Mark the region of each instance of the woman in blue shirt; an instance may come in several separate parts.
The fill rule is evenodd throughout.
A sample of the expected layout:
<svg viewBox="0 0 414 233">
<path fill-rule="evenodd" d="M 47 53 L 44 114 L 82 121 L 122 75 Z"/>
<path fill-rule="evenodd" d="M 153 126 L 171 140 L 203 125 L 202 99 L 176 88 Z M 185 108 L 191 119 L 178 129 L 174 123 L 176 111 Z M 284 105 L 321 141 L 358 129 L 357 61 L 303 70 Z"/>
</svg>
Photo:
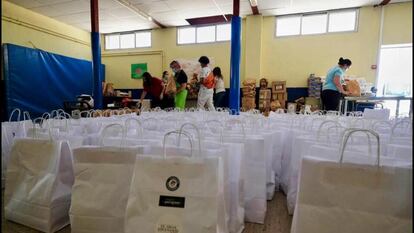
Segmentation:
<svg viewBox="0 0 414 233">
<path fill-rule="evenodd" d="M 323 105 L 323 109 L 327 111 L 337 111 L 340 102 L 341 94 L 346 95 L 350 94 L 344 90 L 343 85 L 345 81 L 344 78 L 345 71 L 348 70 L 352 63 L 350 59 L 343 59 L 342 56 L 339 60 L 338 65 L 330 69 L 327 74 L 325 82 L 323 86 L 321 96 Z"/>
</svg>

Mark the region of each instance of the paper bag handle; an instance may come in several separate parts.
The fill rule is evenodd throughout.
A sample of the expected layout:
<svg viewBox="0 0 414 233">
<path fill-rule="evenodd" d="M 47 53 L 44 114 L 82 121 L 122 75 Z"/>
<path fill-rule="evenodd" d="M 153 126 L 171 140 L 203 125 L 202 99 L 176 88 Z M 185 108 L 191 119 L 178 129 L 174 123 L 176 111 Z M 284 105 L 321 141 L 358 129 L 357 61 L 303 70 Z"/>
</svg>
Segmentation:
<svg viewBox="0 0 414 233">
<path fill-rule="evenodd" d="M 11 112 L 9 119 L 9 121 L 10 123 L 15 112 L 19 113 L 18 114 L 17 121 L 20 121 L 21 111 L 20 109 L 16 108 Z"/>
<path fill-rule="evenodd" d="M 201 155 L 201 140 L 202 142 L 201 134 L 199 129 L 195 124 L 191 123 L 185 123 L 183 124 L 182 124 L 179 130 L 180 133 L 178 137 L 178 146 L 180 146 L 181 138 L 181 132 L 183 132 L 184 127 L 189 126 L 190 126 L 194 129 L 196 130 L 198 139 L 199 149 L 199 155 Z"/>
<path fill-rule="evenodd" d="M 104 146 L 103 141 L 104 143 L 104 139 L 106 136 L 107 131 L 108 133 L 109 128 L 116 127 L 120 127 L 121 129 L 122 134 L 120 146 L 122 149 L 125 139 L 126 135 L 125 134 L 125 128 L 120 124 L 116 123 L 112 123 L 104 127 L 101 134 L 100 145 Z"/>
<path fill-rule="evenodd" d="M 409 128 L 410 126 L 412 131 L 412 125 L 411 121 L 403 120 L 401 121 L 400 121 L 394 124 L 392 127 L 390 138 L 391 143 L 392 141 L 395 136 L 395 131 L 397 127 L 397 126 L 405 124 L 409 124 L 408 125 Z"/>
<path fill-rule="evenodd" d="M 372 124 L 371 126 L 372 130 L 377 131 L 377 127 L 382 125 L 386 125 L 385 126 L 390 128 L 391 131 L 392 129 L 392 124 L 388 121 L 377 121 L 373 123 Z"/>
<path fill-rule="evenodd" d="M 333 123 L 335 126 L 340 127 L 342 126 L 336 121 L 331 120 L 327 120 L 323 122 L 322 122 L 319 127 L 317 131 L 317 140 L 319 141 L 321 134 L 321 133 L 323 126 L 329 123 Z"/>
<path fill-rule="evenodd" d="M 237 123 L 241 125 L 242 129 L 243 136 L 244 140 L 246 140 L 246 136 L 245 127 L 243 122 L 237 119 L 231 119 L 227 121 L 226 124 L 229 123 Z"/>
<path fill-rule="evenodd" d="M 208 125 L 211 123 L 218 123 L 219 125 L 220 143 L 221 141 L 222 145 L 224 141 L 223 134 L 223 126 L 222 122 L 221 122 L 218 120 L 208 120 L 210 121 L 206 121 L 206 123 L 209 129 L 210 129 L 212 128 Z"/>
<path fill-rule="evenodd" d="M 42 127 L 44 119 L 42 118 L 37 118 L 33 120 L 33 125 L 32 123 L 33 127 L 33 139 L 37 138 L 36 137 L 36 133 L 37 131 L 36 126 L 36 122 L 37 120 L 41 120 L 41 125 L 38 126 Z M 51 133 L 51 129 L 49 126 L 48 130 L 49 140 L 53 140 L 52 137 Z"/>
<path fill-rule="evenodd" d="M 168 132 L 164 135 L 163 142 L 163 153 L 164 159 L 166 159 L 166 155 L 167 151 L 166 146 L 166 138 L 172 134 L 179 134 L 179 136 L 183 135 L 187 137 L 189 141 L 190 145 L 191 153 L 191 157 L 193 157 L 193 142 L 191 136 L 191 135 L 184 131 L 174 130 L 176 131 L 172 131 Z"/>
<path fill-rule="evenodd" d="M 357 132 L 365 132 L 372 135 L 376 138 L 377 144 L 377 159 L 376 164 L 379 168 L 380 164 L 380 143 L 379 134 L 372 130 L 364 129 L 359 129 L 351 128 L 346 130 L 343 137 L 342 142 L 340 146 L 340 156 L 339 163 L 342 164 L 343 162 L 344 153 L 349 137 L 353 134 Z M 368 137 L 368 141 L 370 141 L 369 136 Z"/>
<path fill-rule="evenodd" d="M 137 134 L 138 132 L 138 128 L 140 131 L 139 137 L 142 137 L 143 135 L 143 127 L 141 121 L 137 120 L 139 119 L 133 118 L 132 117 L 125 120 L 125 130 L 129 130 L 128 129 L 130 125 L 131 121 L 134 121 L 138 123 L 139 127 L 137 127 Z"/>
</svg>

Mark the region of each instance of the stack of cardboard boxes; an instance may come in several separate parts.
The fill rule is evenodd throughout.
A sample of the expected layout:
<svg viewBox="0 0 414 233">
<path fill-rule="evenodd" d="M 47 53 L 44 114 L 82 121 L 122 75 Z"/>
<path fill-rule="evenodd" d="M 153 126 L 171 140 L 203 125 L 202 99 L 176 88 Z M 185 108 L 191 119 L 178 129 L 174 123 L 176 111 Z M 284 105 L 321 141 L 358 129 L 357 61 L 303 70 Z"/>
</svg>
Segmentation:
<svg viewBox="0 0 414 233">
<path fill-rule="evenodd" d="M 286 106 L 287 97 L 286 86 L 286 81 L 273 81 L 272 84 L 272 100 L 277 101 L 279 102 L 282 108 L 285 108 Z"/>
<path fill-rule="evenodd" d="M 255 101 L 256 91 L 256 80 L 252 79 L 248 79 L 250 80 L 244 80 L 242 84 L 243 84 L 242 91 L 243 96 L 242 97 L 242 108 L 246 111 L 253 109 L 255 109 L 256 105 Z"/>
<path fill-rule="evenodd" d="M 270 110 L 271 98 L 272 95 L 271 90 L 266 88 L 267 89 L 260 89 L 259 94 L 259 109 L 261 112 L 265 112 Z"/>
<path fill-rule="evenodd" d="M 322 85 L 322 81 L 320 77 L 315 77 L 312 73 L 308 79 L 308 97 L 320 98 L 321 96 Z"/>
</svg>

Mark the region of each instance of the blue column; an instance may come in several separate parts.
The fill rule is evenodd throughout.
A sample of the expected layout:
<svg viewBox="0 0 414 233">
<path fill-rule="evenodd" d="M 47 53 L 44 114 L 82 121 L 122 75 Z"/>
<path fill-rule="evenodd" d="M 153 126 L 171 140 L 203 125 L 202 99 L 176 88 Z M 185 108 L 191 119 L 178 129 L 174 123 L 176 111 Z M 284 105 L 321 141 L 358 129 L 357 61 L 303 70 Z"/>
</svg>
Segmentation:
<svg viewBox="0 0 414 233">
<path fill-rule="evenodd" d="M 230 87 L 229 106 L 232 111 L 232 115 L 239 115 L 240 107 L 240 72 L 241 38 L 241 18 L 238 16 L 232 16 L 231 23 L 231 45 L 230 78 Z"/>
<path fill-rule="evenodd" d="M 103 107 L 102 79 L 101 72 L 101 60 L 99 26 L 99 13 L 98 0 L 90 0 L 91 4 L 91 41 L 92 53 L 93 83 L 93 87 L 94 109 L 102 109 Z"/>
<path fill-rule="evenodd" d="M 92 58 L 93 74 L 93 81 L 94 83 L 93 88 L 94 108 L 97 109 L 102 109 L 103 107 L 103 96 L 102 89 L 101 62 L 100 41 L 100 36 L 99 32 L 91 32 L 92 50 L 92 54 L 93 60 Z"/>
</svg>

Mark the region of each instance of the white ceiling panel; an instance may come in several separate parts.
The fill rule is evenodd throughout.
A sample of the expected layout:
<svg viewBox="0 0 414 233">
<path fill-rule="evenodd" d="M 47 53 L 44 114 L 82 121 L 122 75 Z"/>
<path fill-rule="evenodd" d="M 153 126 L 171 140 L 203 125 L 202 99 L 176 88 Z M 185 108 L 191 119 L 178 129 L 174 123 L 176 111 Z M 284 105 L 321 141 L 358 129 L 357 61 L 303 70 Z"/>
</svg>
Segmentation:
<svg viewBox="0 0 414 233">
<path fill-rule="evenodd" d="M 37 13 L 50 17 L 62 16 L 65 15 L 65 10 L 61 8 L 57 7 L 52 6 L 54 5 L 48 5 L 50 6 L 46 6 L 36 7 L 29 10 L 31 10 L 36 12 Z"/>
<path fill-rule="evenodd" d="M 108 12 L 112 15 L 118 18 L 126 18 L 136 16 L 136 13 L 132 11 L 132 10 L 125 7 L 121 7 L 123 8 L 118 8 L 109 10 Z"/>
<path fill-rule="evenodd" d="M 258 3 L 258 7 L 259 11 L 263 9 L 264 9 L 283 8 L 290 7 L 294 0 L 257 0 Z"/>
<path fill-rule="evenodd" d="M 151 3 L 137 4 L 133 6 L 135 6 L 142 10 L 142 11 L 147 13 L 150 14 L 158 12 L 164 12 L 172 10 L 166 2 L 162 1 L 159 1 Z"/>
<path fill-rule="evenodd" d="M 178 10 L 189 11 L 195 9 L 199 9 L 197 10 L 208 8 L 215 7 L 214 2 L 211 0 L 165 0 L 165 2 L 170 8 L 174 10 Z M 200 15 L 200 17 L 202 16 L 204 15 Z"/>
<path fill-rule="evenodd" d="M 99 8 L 102 9 L 109 9 L 124 8 L 121 4 L 114 0 L 99 0 Z M 88 1 L 89 3 L 89 0 L 85 0 Z"/>
<path fill-rule="evenodd" d="M 185 26 L 190 24 L 184 19 L 180 20 L 174 19 L 176 20 L 173 19 L 166 21 L 159 21 L 164 25 L 169 27 L 172 26 L 170 27 L 177 26 Z"/>
<path fill-rule="evenodd" d="M 223 14 L 232 14 L 233 8 L 233 0 L 127 0 L 132 4 L 166 26 L 179 26 L 188 25 L 187 18 L 203 17 Z M 90 0 L 7 0 L 11 2 L 36 12 L 82 29 L 90 31 Z M 379 4 L 383 0 L 279 0 L 257 0 L 259 11 L 262 15 L 279 15 L 328 10 Z M 137 15 L 137 13 L 120 4 L 117 0 L 99 0 L 100 16 L 100 29 L 102 33 L 147 29 L 157 27 L 154 23 L 144 19 Z M 249 0 L 240 0 L 240 15 L 243 17 L 252 13 Z M 391 3 L 413 1 L 411 0 L 391 0 Z M 220 9 L 218 9 L 214 1 L 217 3 Z"/>
<path fill-rule="evenodd" d="M 43 5 L 49 5 L 61 3 L 65 2 L 69 2 L 73 0 L 33 0 Z"/>
<path fill-rule="evenodd" d="M 39 7 L 43 5 L 38 2 L 33 0 L 10 0 L 10 2 L 14 3 L 14 4 L 22 6 L 28 9 L 36 7 Z"/>
<path fill-rule="evenodd" d="M 55 17 L 56 20 L 70 24 L 74 24 L 86 22 L 90 21 L 90 12 L 86 11 L 88 12 L 84 12 L 72 14 Z"/>
</svg>

